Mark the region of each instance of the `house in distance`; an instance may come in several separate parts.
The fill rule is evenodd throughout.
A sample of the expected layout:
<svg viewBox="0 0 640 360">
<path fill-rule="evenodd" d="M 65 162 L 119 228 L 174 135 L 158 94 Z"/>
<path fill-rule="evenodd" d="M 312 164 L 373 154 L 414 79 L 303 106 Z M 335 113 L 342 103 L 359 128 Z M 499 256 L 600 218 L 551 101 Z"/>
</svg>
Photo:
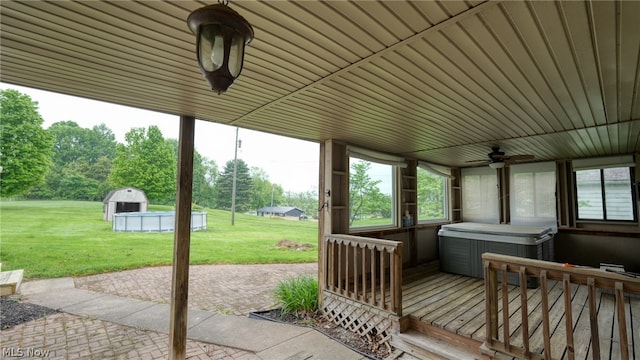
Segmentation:
<svg viewBox="0 0 640 360">
<path fill-rule="evenodd" d="M 299 220 L 306 219 L 307 217 L 303 210 L 296 207 L 264 207 L 257 210 L 257 216 L 274 216 L 283 217 L 289 219 L 295 219 Z"/>
</svg>

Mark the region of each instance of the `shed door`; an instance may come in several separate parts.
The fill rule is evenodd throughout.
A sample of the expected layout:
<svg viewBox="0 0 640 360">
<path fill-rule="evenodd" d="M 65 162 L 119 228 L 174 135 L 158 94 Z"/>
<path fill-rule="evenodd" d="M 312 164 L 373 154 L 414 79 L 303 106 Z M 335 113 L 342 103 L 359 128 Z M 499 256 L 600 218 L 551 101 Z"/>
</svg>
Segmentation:
<svg viewBox="0 0 640 360">
<path fill-rule="evenodd" d="M 115 210 L 116 213 L 129 212 L 139 212 L 140 210 L 140 203 L 124 202 L 117 202 L 116 211 Z"/>
</svg>

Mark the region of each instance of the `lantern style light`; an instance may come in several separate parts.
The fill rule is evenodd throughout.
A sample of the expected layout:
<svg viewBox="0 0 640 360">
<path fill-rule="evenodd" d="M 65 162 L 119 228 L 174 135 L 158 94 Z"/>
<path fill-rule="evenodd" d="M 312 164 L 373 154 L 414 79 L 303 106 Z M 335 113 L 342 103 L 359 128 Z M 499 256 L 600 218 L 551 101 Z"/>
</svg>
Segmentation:
<svg viewBox="0 0 640 360">
<path fill-rule="evenodd" d="M 243 17 L 227 5 L 228 1 L 218 1 L 220 3 L 203 7 L 192 12 L 187 19 L 188 26 L 197 37 L 197 52 L 198 62 L 202 72 L 213 90 L 220 94 L 226 91 L 229 87 L 240 74 L 243 66 L 244 48 L 253 38 L 254 34 L 252 27 Z"/>
</svg>

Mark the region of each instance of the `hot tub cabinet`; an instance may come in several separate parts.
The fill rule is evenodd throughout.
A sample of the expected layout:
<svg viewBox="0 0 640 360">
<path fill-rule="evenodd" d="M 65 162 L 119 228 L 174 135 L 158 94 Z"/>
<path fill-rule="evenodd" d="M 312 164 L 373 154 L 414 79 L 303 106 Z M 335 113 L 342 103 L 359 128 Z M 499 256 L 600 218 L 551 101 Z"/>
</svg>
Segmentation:
<svg viewBox="0 0 640 360">
<path fill-rule="evenodd" d="M 550 261 L 554 261 L 553 248 L 553 241 L 554 235 L 551 228 L 542 227 L 496 224 L 467 223 L 445 224 L 438 232 L 439 242 L 440 271 L 480 278 L 484 277 L 481 255 L 486 252 Z M 509 279 L 509 283 L 518 284 L 518 278 L 514 276 Z M 537 287 L 537 282 L 532 278 L 527 286 Z"/>
</svg>

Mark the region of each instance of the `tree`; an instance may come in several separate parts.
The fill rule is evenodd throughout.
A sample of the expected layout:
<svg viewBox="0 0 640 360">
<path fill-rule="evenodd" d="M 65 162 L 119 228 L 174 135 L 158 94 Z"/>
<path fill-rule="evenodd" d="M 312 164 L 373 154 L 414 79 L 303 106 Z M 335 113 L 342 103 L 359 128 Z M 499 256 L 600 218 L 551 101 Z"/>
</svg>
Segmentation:
<svg viewBox="0 0 640 360">
<path fill-rule="evenodd" d="M 132 186 L 144 190 L 151 202 L 158 203 L 170 203 L 175 198 L 176 184 L 176 159 L 171 142 L 164 139 L 160 130 L 157 126 L 150 126 L 147 131 L 143 128 L 132 128 L 125 136 L 126 144 L 118 144 L 109 181 L 116 187 Z"/>
<path fill-rule="evenodd" d="M 15 90 L 0 90 L 0 132 L 1 136 L 0 149 L 0 165 L 2 169 L 0 173 L 0 197 L 7 197 L 26 193 L 31 188 L 42 183 L 46 174 L 50 168 L 51 163 L 52 137 L 42 128 L 43 120 L 38 111 L 37 102 L 33 101 L 30 97 Z"/>
<path fill-rule="evenodd" d="M 214 184 L 218 174 L 217 164 L 212 160 L 206 158 L 196 151 L 194 151 L 193 187 L 193 201 L 197 204 L 208 207 L 213 207 L 215 203 Z"/>
<path fill-rule="evenodd" d="M 237 159 L 236 190 L 236 210 L 240 212 L 244 212 L 251 209 L 251 192 L 252 180 L 249 173 L 249 169 L 246 163 L 241 159 Z M 230 160 L 226 164 L 215 185 L 216 204 L 216 208 L 221 209 L 231 209 L 232 201 L 233 174 L 234 170 L 234 161 Z"/>
<path fill-rule="evenodd" d="M 116 146 L 115 136 L 112 131 L 103 124 L 95 126 L 91 129 L 81 127 L 74 121 L 63 121 L 52 124 L 46 131 L 54 137 L 53 152 L 53 164 L 52 171 L 47 174 L 45 184 L 32 190 L 28 196 L 39 198 L 56 198 L 82 200 L 101 200 L 109 191 L 107 179 L 111 169 L 112 160 L 115 156 Z"/>
<path fill-rule="evenodd" d="M 252 167 L 250 171 L 250 175 L 252 180 L 251 195 L 251 209 L 259 209 L 268 206 L 277 206 L 283 204 L 283 190 L 281 186 L 276 184 L 272 184 L 269 180 L 269 176 L 262 168 Z"/>
<path fill-rule="evenodd" d="M 390 196 L 382 194 L 378 186 L 381 182 L 380 180 L 373 181 L 368 174 L 372 163 L 365 161 L 357 161 L 352 163 L 349 180 L 349 188 L 350 225 L 353 221 L 366 215 L 380 215 L 384 217 L 390 217 L 392 210 L 392 204 Z"/>
<path fill-rule="evenodd" d="M 296 207 L 301 209 L 308 215 L 313 217 L 317 217 L 318 208 L 319 206 L 318 201 L 318 196 L 317 192 L 313 191 L 309 191 L 305 192 L 286 194 L 285 201 L 287 205 Z"/>
<path fill-rule="evenodd" d="M 198 151 L 194 149 L 192 192 L 192 200 L 194 204 L 213 208 L 215 204 L 215 196 L 213 186 L 217 177 L 218 173 L 217 165 L 214 161 L 202 156 Z M 179 146 L 178 140 L 174 139 L 167 139 L 167 142 L 170 143 L 173 148 L 176 159 L 178 158 Z"/>
<path fill-rule="evenodd" d="M 444 191 L 445 187 L 445 178 L 431 173 L 420 168 L 418 169 L 417 184 L 417 198 L 420 199 L 419 214 L 420 218 L 427 219 L 439 218 L 440 219 L 445 217 L 445 200 L 444 198 L 446 194 Z"/>
<path fill-rule="evenodd" d="M 217 163 L 213 160 L 203 157 L 202 160 L 202 165 L 204 169 L 205 178 L 205 182 L 204 189 L 202 192 L 202 197 L 206 206 L 213 208 L 216 202 L 215 188 L 214 187 L 217 181 L 219 174 Z"/>
</svg>

